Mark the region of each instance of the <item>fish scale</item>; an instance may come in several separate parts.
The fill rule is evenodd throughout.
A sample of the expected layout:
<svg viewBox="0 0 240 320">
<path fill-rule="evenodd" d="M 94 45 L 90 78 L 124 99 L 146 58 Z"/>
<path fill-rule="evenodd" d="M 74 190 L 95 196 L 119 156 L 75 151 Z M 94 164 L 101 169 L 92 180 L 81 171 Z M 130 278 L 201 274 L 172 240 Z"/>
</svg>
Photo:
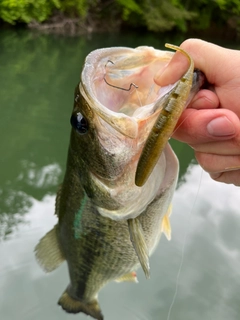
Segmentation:
<svg viewBox="0 0 240 320">
<path fill-rule="evenodd" d="M 149 257 L 157 247 L 162 231 L 170 241 L 171 233 L 169 218 L 171 211 L 171 203 L 178 177 L 178 161 L 169 144 L 165 140 L 163 149 L 154 165 L 145 183 L 141 186 L 135 185 L 135 175 L 141 154 L 151 135 L 154 124 L 157 121 L 162 108 L 168 109 L 169 105 L 174 118 L 175 109 L 167 103 L 177 95 L 183 105 L 191 85 L 189 81 L 185 84 L 187 88 L 174 84 L 168 92 L 161 95 L 161 89 L 154 84 L 155 73 L 169 62 L 173 54 L 166 51 L 162 51 L 149 47 L 140 47 L 135 49 L 118 47 L 95 50 L 87 56 L 82 72 L 81 80 L 75 91 L 73 111 L 71 118 L 72 127 L 65 176 L 56 198 L 56 212 L 58 219 L 57 225 L 43 237 L 35 248 L 36 257 L 41 267 L 47 272 L 51 272 L 66 260 L 68 265 L 70 282 L 57 303 L 66 311 L 70 313 L 82 312 L 98 320 L 104 320 L 98 301 L 98 294 L 102 287 L 111 281 L 128 281 L 137 282 L 135 270 L 141 265 L 148 278 L 150 273 Z M 131 83 L 136 83 L 137 96 L 147 96 L 147 106 L 141 102 L 137 107 L 134 95 L 120 88 L 131 87 Z M 111 72 L 115 77 L 108 77 L 106 63 L 109 59 L 117 62 L 111 65 Z M 199 90 L 200 82 L 197 77 L 195 83 L 191 90 L 191 97 Z M 122 102 L 117 104 L 121 110 L 111 105 L 111 101 Z M 149 95 L 149 89 L 154 86 L 154 94 Z M 164 135 L 166 127 L 159 131 Z M 151 149 L 147 156 L 151 161 Z M 134 110 L 129 110 L 132 105 Z M 187 72 L 193 72 L 191 68 Z M 127 114 L 122 113 L 125 109 Z"/>
</svg>

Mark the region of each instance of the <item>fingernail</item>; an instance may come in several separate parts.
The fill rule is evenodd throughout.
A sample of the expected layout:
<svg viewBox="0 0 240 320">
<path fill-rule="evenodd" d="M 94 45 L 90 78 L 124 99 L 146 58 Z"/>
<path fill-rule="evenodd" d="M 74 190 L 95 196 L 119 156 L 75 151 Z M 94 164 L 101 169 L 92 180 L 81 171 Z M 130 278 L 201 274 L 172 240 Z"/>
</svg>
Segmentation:
<svg viewBox="0 0 240 320">
<path fill-rule="evenodd" d="M 216 173 L 211 173 L 210 176 L 213 180 L 214 178 L 214 180 L 219 178 L 222 174 L 222 172 L 218 173 L 220 172 Z"/>
<path fill-rule="evenodd" d="M 167 65 L 163 66 L 161 70 L 157 71 L 157 72 L 154 77 L 154 80 L 156 84 L 162 86 L 166 85 L 166 81 L 164 81 L 164 79 L 163 75 L 169 63 Z"/>
<path fill-rule="evenodd" d="M 221 116 L 211 121 L 207 126 L 208 133 L 213 136 L 220 137 L 220 136 L 224 136 L 233 135 L 235 132 L 235 128 L 234 126 L 229 120 L 226 116 Z"/>
<path fill-rule="evenodd" d="M 216 108 L 216 102 L 204 96 L 204 97 L 197 98 L 195 101 L 193 97 L 193 100 L 191 102 L 191 108 L 198 109 L 202 109 L 204 105 L 204 108 Z"/>
</svg>

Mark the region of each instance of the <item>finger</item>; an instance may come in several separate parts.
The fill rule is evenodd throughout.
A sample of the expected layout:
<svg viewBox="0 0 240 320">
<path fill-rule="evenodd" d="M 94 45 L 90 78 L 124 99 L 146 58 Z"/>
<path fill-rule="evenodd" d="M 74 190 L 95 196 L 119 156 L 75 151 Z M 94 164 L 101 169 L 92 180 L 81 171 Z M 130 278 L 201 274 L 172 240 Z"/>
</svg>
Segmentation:
<svg viewBox="0 0 240 320">
<path fill-rule="evenodd" d="M 216 94 L 210 90 L 202 89 L 196 94 L 188 106 L 188 108 L 199 109 L 214 109 L 219 107 L 219 100 Z"/>
<path fill-rule="evenodd" d="M 234 184 L 236 186 L 240 186 L 240 170 L 233 170 L 235 171 L 223 172 L 211 174 L 210 175 L 212 179 L 216 181 L 225 183 L 230 184 Z"/>
<path fill-rule="evenodd" d="M 181 44 L 181 48 L 185 50 L 190 54 L 194 61 L 195 67 L 199 69 L 206 74 L 208 79 L 209 83 L 214 84 L 220 86 L 225 83 L 233 77 L 229 73 L 229 68 L 236 71 L 236 59 L 239 60 L 239 52 L 236 50 L 227 49 L 211 43 L 197 39 L 188 39 Z M 219 68 L 213 68 L 216 64 L 216 58 Z M 226 59 L 231 54 L 231 59 L 226 60 Z"/>
<path fill-rule="evenodd" d="M 194 146 L 209 142 L 222 140 L 220 141 L 229 140 L 240 136 L 240 121 L 234 112 L 224 109 L 200 109 L 202 110 L 189 109 L 187 108 L 183 113 L 180 118 L 176 126 L 176 128 L 172 136 L 176 139 Z"/>
<path fill-rule="evenodd" d="M 232 72 L 230 74 L 229 70 L 235 70 L 239 75 L 239 67 L 236 63 L 236 61 L 239 61 L 239 51 L 235 50 L 227 49 L 211 43 L 198 39 L 187 39 L 182 43 L 180 47 L 190 54 L 194 61 L 194 66 L 202 71 L 207 76 L 208 82 L 215 85 L 220 86 L 224 84 L 229 81 L 231 81 L 233 77 Z M 158 73 L 156 75 L 154 81 L 160 86 L 165 86 L 171 83 L 174 83 L 181 78 L 181 77 L 186 71 L 189 65 L 189 62 L 184 55 L 179 52 L 176 52 L 172 59 L 166 67 Z M 216 64 L 216 58 L 219 68 L 213 68 Z M 230 55 L 231 59 L 226 60 Z"/>
<path fill-rule="evenodd" d="M 230 171 L 235 171 L 239 169 L 240 169 L 240 155 L 226 155 L 210 154 L 199 152 L 195 152 L 195 155 L 198 162 L 202 167 L 203 169 L 209 173 L 216 173 Z"/>
<path fill-rule="evenodd" d="M 180 79 L 187 70 L 189 66 L 189 61 L 186 56 L 179 52 L 176 52 L 171 60 L 166 67 L 158 72 L 155 76 L 154 80 L 157 85 L 161 86 L 165 86 L 174 83 Z"/>
<path fill-rule="evenodd" d="M 229 155 L 240 155 L 240 139 L 230 139 L 226 141 L 216 141 L 199 144 L 195 145 L 191 144 L 189 145 L 197 152 L 213 154 L 224 155 L 228 156 Z"/>
</svg>

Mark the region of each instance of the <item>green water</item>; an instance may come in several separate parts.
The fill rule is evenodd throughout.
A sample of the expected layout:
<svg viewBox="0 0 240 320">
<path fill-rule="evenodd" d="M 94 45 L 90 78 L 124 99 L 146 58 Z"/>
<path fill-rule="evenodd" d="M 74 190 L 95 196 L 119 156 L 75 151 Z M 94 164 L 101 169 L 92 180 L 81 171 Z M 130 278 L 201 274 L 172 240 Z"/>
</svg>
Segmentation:
<svg viewBox="0 0 240 320">
<path fill-rule="evenodd" d="M 54 199 L 56 190 L 64 175 L 70 128 L 69 120 L 72 108 L 74 87 L 78 83 L 81 67 L 85 57 L 91 51 L 99 47 L 151 45 L 157 48 L 163 48 L 165 42 L 180 44 L 183 38 L 164 38 L 135 34 L 94 35 L 90 37 L 65 37 L 35 34 L 29 31 L 5 31 L 0 33 L 0 219 L 0 320 L 87 319 L 85 315 L 68 315 L 57 306 L 57 300 L 68 284 L 68 272 L 65 264 L 51 274 L 46 275 L 37 264 L 34 257 L 33 250 L 38 241 L 56 222 L 54 211 Z M 172 142 L 181 164 L 180 183 L 175 194 L 171 219 L 172 227 L 172 241 L 168 242 L 163 236 L 156 251 L 151 258 L 151 278 L 148 282 L 140 269 L 138 273 L 139 284 L 111 283 L 100 292 L 99 299 L 106 320 L 113 320 L 166 320 L 175 290 L 177 277 L 184 249 L 181 272 L 178 278 L 178 289 L 169 320 L 240 320 L 240 227 L 239 188 L 214 182 L 195 164 L 191 164 L 193 160 L 192 150 L 188 146 L 176 142 Z"/>
</svg>

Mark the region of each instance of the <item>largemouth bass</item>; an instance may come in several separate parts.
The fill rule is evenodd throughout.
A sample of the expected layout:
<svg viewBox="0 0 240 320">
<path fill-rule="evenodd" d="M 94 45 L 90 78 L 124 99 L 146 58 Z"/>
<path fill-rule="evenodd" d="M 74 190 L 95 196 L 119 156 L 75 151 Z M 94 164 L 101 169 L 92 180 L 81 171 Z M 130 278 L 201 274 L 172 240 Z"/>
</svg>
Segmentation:
<svg viewBox="0 0 240 320">
<path fill-rule="evenodd" d="M 96 50 L 87 56 L 81 75 L 81 80 L 75 91 L 73 112 L 71 118 L 72 127 L 65 178 L 57 194 L 55 211 L 59 221 L 53 229 L 42 238 L 35 249 L 37 260 L 46 272 L 50 272 L 58 267 L 63 261 L 67 261 L 70 278 L 70 284 L 57 302 L 69 313 L 83 312 L 99 320 L 103 318 L 97 298 L 101 288 L 111 281 L 137 281 L 135 270 L 141 265 L 147 277 L 149 277 L 149 258 L 159 241 L 162 231 L 170 240 L 171 232 L 169 220 L 172 197 L 176 186 L 178 174 L 178 160 L 167 141 L 173 132 L 176 123 L 187 102 L 199 89 L 203 80 L 202 74 L 194 69 L 192 59 L 184 52 L 190 62 L 189 68 L 182 78 L 176 83 L 167 87 L 161 88 L 154 83 L 154 75 L 171 60 L 173 53 L 148 47 L 128 48 L 119 47 Z M 152 156 L 155 149 L 161 150 L 156 155 Z M 180 51 L 178 47 L 169 46 Z M 160 134 L 162 139 L 156 139 Z"/>
</svg>

